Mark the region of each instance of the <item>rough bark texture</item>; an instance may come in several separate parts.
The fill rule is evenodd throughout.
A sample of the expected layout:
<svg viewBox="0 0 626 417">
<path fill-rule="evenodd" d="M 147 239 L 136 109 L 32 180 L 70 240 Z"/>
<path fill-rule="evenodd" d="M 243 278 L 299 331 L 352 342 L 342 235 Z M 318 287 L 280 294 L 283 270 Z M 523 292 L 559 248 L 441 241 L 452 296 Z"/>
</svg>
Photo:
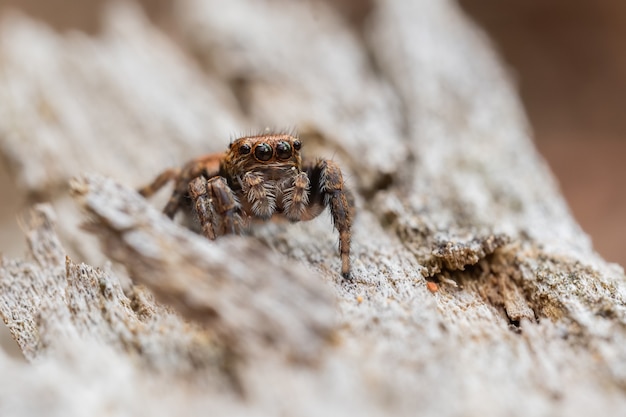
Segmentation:
<svg viewBox="0 0 626 417">
<path fill-rule="evenodd" d="M 0 313 L 29 363 L 1 354 L 0 415 L 175 415 L 219 413 L 226 415 L 581 415 L 618 415 L 626 406 L 626 282 L 622 269 L 599 258 L 569 213 L 549 173 L 535 151 L 515 92 L 484 36 L 449 1 L 378 1 L 360 35 L 322 2 L 232 0 L 228 2 L 188 0 L 177 3 L 174 22 L 177 44 L 148 22 L 135 8 L 120 5 L 110 10 L 104 32 L 97 37 L 58 34 L 16 15 L 5 20 L 0 28 L 0 151 L 24 197 L 49 200 L 53 205 L 38 205 L 23 222 L 29 249 L 25 259 L 3 259 L 0 268 Z M 161 170 L 200 153 L 224 149 L 233 132 L 263 126 L 300 127 L 307 153 L 333 157 L 344 169 L 357 197 L 358 214 L 353 233 L 354 281 L 342 281 L 334 231 L 327 216 L 302 224 L 269 224 L 254 228 L 249 236 L 208 241 L 158 214 L 158 201 L 148 202 L 131 190 Z"/>
</svg>

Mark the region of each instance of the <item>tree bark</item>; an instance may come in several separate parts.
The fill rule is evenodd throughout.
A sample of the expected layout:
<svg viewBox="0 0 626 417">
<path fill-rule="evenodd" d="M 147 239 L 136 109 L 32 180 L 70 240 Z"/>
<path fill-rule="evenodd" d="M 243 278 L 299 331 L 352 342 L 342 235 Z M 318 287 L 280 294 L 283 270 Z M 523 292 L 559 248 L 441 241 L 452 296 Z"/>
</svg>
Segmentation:
<svg viewBox="0 0 626 417">
<path fill-rule="evenodd" d="M 535 151 L 516 92 L 487 40 L 450 1 L 376 1 L 361 33 L 322 2 L 185 0 L 176 4 L 170 38 L 129 4 L 111 6 L 101 35 L 59 34 L 21 16 L 9 16 L 0 25 L 0 151 L 23 198 L 48 201 L 22 220 L 29 249 L 23 260 L 3 257 L 0 266 L 0 313 L 29 363 L 1 354 L 0 415 L 173 415 L 214 413 L 252 415 L 555 415 L 619 415 L 626 405 L 626 282 L 622 268 L 603 262 L 572 218 L 546 166 Z M 133 191 L 162 170 L 205 152 L 225 150 L 234 131 L 298 126 L 306 154 L 334 158 L 346 172 L 347 184 L 355 190 L 358 214 L 353 229 L 353 281 L 342 280 L 335 233 L 328 215 L 307 223 L 255 225 L 247 236 L 224 237 L 212 243 L 160 214 L 161 200 L 148 202 Z"/>
</svg>

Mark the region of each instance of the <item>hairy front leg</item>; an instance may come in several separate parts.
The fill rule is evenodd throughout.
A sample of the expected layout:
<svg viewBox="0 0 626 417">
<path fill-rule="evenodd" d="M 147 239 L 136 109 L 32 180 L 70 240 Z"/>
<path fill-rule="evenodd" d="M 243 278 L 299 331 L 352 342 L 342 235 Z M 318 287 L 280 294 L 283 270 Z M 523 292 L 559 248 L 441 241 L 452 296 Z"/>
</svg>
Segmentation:
<svg viewBox="0 0 626 417">
<path fill-rule="evenodd" d="M 204 235 L 209 239 L 213 240 L 222 235 L 229 234 L 239 234 L 243 230 L 244 224 L 241 214 L 241 207 L 239 203 L 223 177 L 214 177 L 208 180 L 203 177 L 198 177 L 189 182 L 189 195 L 192 200 L 194 210 L 198 217 Z"/>
</svg>

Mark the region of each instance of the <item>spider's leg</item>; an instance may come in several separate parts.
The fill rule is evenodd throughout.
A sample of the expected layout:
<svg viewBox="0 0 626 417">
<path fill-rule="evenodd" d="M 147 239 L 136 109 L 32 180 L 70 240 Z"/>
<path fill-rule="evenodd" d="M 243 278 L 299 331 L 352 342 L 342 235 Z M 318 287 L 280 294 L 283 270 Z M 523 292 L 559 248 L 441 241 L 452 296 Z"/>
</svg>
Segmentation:
<svg viewBox="0 0 626 417">
<path fill-rule="evenodd" d="M 186 195 L 187 191 L 187 186 L 185 186 L 185 183 L 179 180 L 176 184 L 175 188 L 163 211 L 170 219 L 173 219 L 176 213 L 181 206 L 182 202 Z"/>
<path fill-rule="evenodd" d="M 217 176 L 208 180 L 203 177 L 197 177 L 190 182 L 188 187 L 190 199 L 192 199 L 193 207 L 198 216 L 204 235 L 208 238 L 212 240 L 224 234 L 240 234 L 244 226 L 241 214 L 241 207 L 232 191 L 223 177 Z"/>
<path fill-rule="evenodd" d="M 350 191 L 345 186 L 341 170 L 337 164 L 329 160 L 318 160 L 312 165 L 304 167 L 312 185 L 310 195 L 309 216 L 319 215 L 319 208 L 329 207 L 334 225 L 339 234 L 339 250 L 342 262 L 342 276 L 346 279 L 350 279 L 351 270 L 350 259 L 351 232 L 352 220 L 355 214 L 354 199 Z"/>
<path fill-rule="evenodd" d="M 166 183 L 179 177 L 180 173 L 180 168 L 170 168 L 158 175 L 158 177 L 150 184 L 139 189 L 138 191 L 142 196 L 147 198 L 150 197 L 160 190 Z"/>
<path fill-rule="evenodd" d="M 142 196 L 147 198 L 153 195 L 170 181 L 175 180 L 176 182 L 174 190 L 166 206 L 163 211 L 168 217 L 173 218 L 179 208 L 187 190 L 185 171 L 183 171 L 179 168 L 172 168 L 163 172 L 150 184 L 138 190 L 138 191 Z"/>
<path fill-rule="evenodd" d="M 214 167 L 210 164 L 216 159 L 216 155 L 211 154 L 204 157 L 191 161 L 181 169 L 176 177 L 174 189 L 163 211 L 168 217 L 173 219 L 178 210 L 180 209 L 188 195 L 190 182 L 197 177 L 202 176 L 209 178 L 217 175 L 218 167 Z"/>
</svg>

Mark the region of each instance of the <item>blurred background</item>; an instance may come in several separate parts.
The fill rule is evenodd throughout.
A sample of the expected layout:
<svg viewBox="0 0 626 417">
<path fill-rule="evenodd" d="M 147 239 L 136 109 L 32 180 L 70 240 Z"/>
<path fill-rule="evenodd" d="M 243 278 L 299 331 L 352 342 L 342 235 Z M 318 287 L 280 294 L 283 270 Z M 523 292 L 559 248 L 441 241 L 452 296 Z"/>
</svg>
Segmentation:
<svg viewBox="0 0 626 417">
<path fill-rule="evenodd" d="M 533 128 L 536 145 L 550 165 L 575 216 L 585 231 L 591 235 L 595 247 L 607 260 L 626 265 L 626 203 L 626 165 L 622 160 L 626 155 L 626 74 L 626 3 L 612 0 L 512 0 L 504 2 L 496 0 L 460 0 L 461 7 L 485 30 L 506 63 L 516 83 Z M 17 9 L 45 22 L 60 31 L 80 30 L 89 33 L 97 33 L 104 0 L 0 0 L 0 14 L 9 9 Z M 367 0 L 321 0 L 333 5 L 359 30 L 367 30 L 367 15 L 372 6 Z M 167 19 L 174 0 L 140 0 L 152 20 L 175 38 Z M 0 165 L 0 189 L 3 193 L 0 218 L 6 218 L 19 209 L 20 202 L 10 198 L 11 188 L 4 167 Z M 1 223 L 0 247 L 4 252 L 18 230 L 15 222 Z"/>
</svg>

